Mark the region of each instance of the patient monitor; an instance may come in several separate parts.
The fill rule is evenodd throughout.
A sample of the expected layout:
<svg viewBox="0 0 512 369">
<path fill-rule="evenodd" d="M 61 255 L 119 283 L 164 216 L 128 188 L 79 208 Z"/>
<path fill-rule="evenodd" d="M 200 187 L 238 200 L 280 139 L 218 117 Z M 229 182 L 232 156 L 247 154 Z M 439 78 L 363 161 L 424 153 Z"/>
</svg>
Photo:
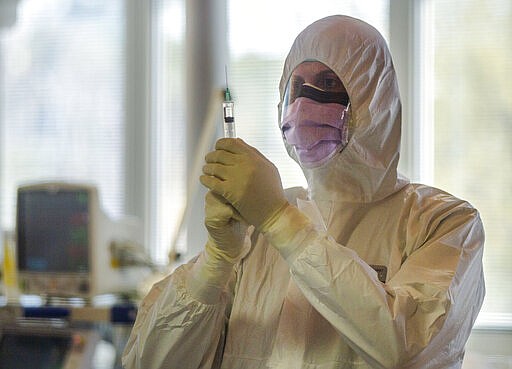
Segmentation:
<svg viewBox="0 0 512 369">
<path fill-rule="evenodd" d="M 27 185 L 18 188 L 17 197 L 16 232 L 18 276 L 22 292 L 28 294 L 39 294 L 53 296 L 89 298 L 103 293 L 118 293 L 135 290 L 138 282 L 148 274 L 147 268 L 138 266 L 121 266 L 112 258 L 111 245 L 134 244 L 141 244 L 142 232 L 134 222 L 114 222 L 101 210 L 97 189 L 93 186 L 80 184 L 58 183 L 53 182 Z"/>
</svg>

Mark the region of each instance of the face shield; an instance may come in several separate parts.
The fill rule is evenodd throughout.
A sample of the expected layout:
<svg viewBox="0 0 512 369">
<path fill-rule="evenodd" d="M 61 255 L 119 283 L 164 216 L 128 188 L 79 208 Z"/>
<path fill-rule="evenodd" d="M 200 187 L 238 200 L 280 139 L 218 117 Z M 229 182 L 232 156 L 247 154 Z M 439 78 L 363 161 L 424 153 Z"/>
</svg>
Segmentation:
<svg viewBox="0 0 512 369">
<path fill-rule="evenodd" d="M 298 65 L 291 75 L 286 87 L 283 101 L 280 126 L 285 142 L 293 148 L 301 165 L 308 168 L 318 167 L 324 164 L 335 155 L 343 150 L 348 141 L 348 114 L 350 102 L 349 97 L 343 84 L 335 72 L 321 62 L 315 61 L 307 61 Z"/>
</svg>

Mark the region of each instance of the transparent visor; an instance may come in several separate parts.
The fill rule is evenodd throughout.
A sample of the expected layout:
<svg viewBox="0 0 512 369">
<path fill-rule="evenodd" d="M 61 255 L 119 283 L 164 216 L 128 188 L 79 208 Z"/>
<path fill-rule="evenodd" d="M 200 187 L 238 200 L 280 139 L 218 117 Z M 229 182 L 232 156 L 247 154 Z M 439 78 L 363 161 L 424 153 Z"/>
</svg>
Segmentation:
<svg viewBox="0 0 512 369">
<path fill-rule="evenodd" d="M 293 104 L 300 97 L 308 98 L 320 103 L 337 103 L 346 107 L 349 103 L 349 97 L 342 82 L 336 73 L 322 63 L 317 61 L 308 61 L 300 64 L 291 75 L 286 87 L 283 102 L 283 106 L 282 117 L 286 116 L 286 112 L 289 105 Z"/>
</svg>

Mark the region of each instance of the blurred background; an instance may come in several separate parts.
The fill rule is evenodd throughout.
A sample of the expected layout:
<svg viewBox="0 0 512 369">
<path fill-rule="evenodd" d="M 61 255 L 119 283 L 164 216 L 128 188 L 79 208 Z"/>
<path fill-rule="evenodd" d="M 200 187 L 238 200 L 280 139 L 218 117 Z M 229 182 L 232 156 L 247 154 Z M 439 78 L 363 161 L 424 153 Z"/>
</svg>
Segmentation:
<svg viewBox="0 0 512 369">
<path fill-rule="evenodd" d="M 202 249 L 206 237 L 202 224 L 203 189 L 197 185 L 197 162 L 221 133 L 221 111 L 216 96 L 225 86 L 225 65 L 234 101 L 238 135 L 268 156 L 278 166 L 285 186 L 306 185 L 300 169 L 286 154 L 277 125 L 278 83 L 286 54 L 296 34 L 315 19 L 332 14 L 345 14 L 360 18 L 375 26 L 389 42 L 398 74 L 403 106 L 403 135 L 400 171 L 412 180 L 439 187 L 472 203 L 481 213 L 486 232 L 484 261 L 487 289 L 486 299 L 469 344 L 465 368 L 512 368 L 512 144 L 512 1 L 503 0 L 316 0 L 313 7 L 307 0 L 145 0 L 0 0 L 0 230 L 11 231 L 15 228 L 16 188 L 25 183 L 50 180 L 88 182 L 97 186 L 104 211 L 115 220 L 129 214 L 141 220 L 144 248 L 157 266 L 169 264 L 169 255 L 180 254 L 183 262 Z M 211 120 L 219 127 L 211 131 Z"/>
</svg>

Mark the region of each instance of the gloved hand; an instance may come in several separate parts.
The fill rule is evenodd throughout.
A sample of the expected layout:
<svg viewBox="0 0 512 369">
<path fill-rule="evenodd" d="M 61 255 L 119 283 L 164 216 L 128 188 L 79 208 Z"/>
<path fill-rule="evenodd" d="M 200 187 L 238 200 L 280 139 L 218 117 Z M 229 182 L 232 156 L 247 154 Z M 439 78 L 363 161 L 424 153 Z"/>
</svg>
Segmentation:
<svg viewBox="0 0 512 369">
<path fill-rule="evenodd" d="M 247 250 L 243 248 L 246 235 L 247 225 L 233 207 L 223 198 L 209 191 L 205 198 L 205 225 L 208 231 L 208 239 L 204 251 L 193 265 L 192 272 L 187 280 L 187 288 L 195 298 L 208 304 L 213 304 L 217 302 L 219 297 L 233 274 L 233 264 L 239 260 Z"/>
<path fill-rule="evenodd" d="M 207 229 L 209 241 L 206 246 L 206 250 L 210 259 L 214 260 L 219 258 L 232 264 L 237 262 L 242 250 L 247 229 L 247 224 L 241 218 L 235 209 L 223 198 L 209 191 L 206 195 L 205 200 L 205 225 Z"/>
<path fill-rule="evenodd" d="M 201 183 L 215 193 L 226 199 L 240 214 L 248 223 L 254 225 L 259 231 L 264 232 L 268 224 L 288 205 L 277 168 L 264 156 L 257 150 L 240 139 L 224 138 L 218 140 L 216 144 L 216 150 L 207 154 L 205 159 L 207 164 L 203 168 L 203 174 L 200 178 Z"/>
</svg>

